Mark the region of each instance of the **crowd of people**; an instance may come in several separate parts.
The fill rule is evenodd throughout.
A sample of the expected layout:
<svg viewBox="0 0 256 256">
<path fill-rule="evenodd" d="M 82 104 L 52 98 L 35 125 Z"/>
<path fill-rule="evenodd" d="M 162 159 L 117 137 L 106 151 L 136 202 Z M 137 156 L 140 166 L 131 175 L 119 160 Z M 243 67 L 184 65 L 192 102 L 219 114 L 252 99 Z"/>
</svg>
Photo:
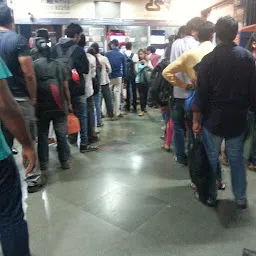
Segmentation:
<svg viewBox="0 0 256 256">
<path fill-rule="evenodd" d="M 157 53 L 153 45 L 134 53 L 132 49 L 132 43 L 128 42 L 121 49 L 118 40 L 112 40 L 109 45 L 109 50 L 104 54 L 100 52 L 99 43 L 94 43 L 85 51 L 86 42 L 82 27 L 73 23 L 67 26 L 64 37 L 53 47 L 49 47 L 49 36 L 47 30 L 39 28 L 30 47 L 22 36 L 12 31 L 13 18 L 11 10 L 8 6 L 0 4 L 0 96 L 0 118 L 1 122 L 0 137 L 0 222 L 0 233 L 4 255 L 15 255 L 15 250 L 19 250 L 21 255 L 29 255 L 27 223 L 24 221 L 19 174 L 12 155 L 14 137 L 21 143 L 23 162 L 26 169 L 26 181 L 28 185 L 28 192 L 36 192 L 46 184 L 46 173 L 49 162 L 49 138 L 52 143 L 53 129 L 56 137 L 58 156 L 62 169 L 70 169 L 70 145 L 78 146 L 81 153 L 95 151 L 99 148 L 95 144 L 99 139 L 97 128 L 104 125 L 103 120 L 114 122 L 130 112 L 137 113 L 138 93 L 140 105 L 140 118 L 147 113 L 147 107 L 161 108 L 165 129 L 163 149 L 169 152 L 174 144 L 175 161 L 182 166 L 187 166 L 189 147 L 195 139 L 195 135 L 200 134 L 210 166 L 208 196 L 205 203 L 210 207 L 217 206 L 217 189 L 225 190 L 225 184 L 222 179 L 220 154 L 224 155 L 231 170 L 232 187 L 237 206 L 242 209 L 247 208 L 246 185 L 246 170 L 243 158 L 243 147 L 245 138 L 248 112 L 255 113 L 256 101 L 255 57 L 256 49 L 256 38 L 254 34 L 250 43 L 250 51 L 238 46 L 233 42 L 238 32 L 238 23 L 230 16 L 219 19 L 216 25 L 199 17 L 191 19 L 186 25 L 181 27 L 176 37 L 171 37 L 162 58 Z M 67 135 L 67 118 L 69 113 L 73 113 L 79 121 L 81 132 Z M 37 144 L 39 168 L 35 168 L 37 162 L 33 147 Z M 126 89 L 125 105 L 122 109 L 123 83 Z M 255 168 L 255 151 L 252 157 L 251 168 Z M 197 196 L 197 185 L 192 183 L 192 188 Z M 225 141 L 225 149 L 221 151 L 221 145 Z M 216 32 L 217 46 L 213 43 Z M 189 146 L 186 150 L 186 137 Z M 14 224 L 16 232 L 12 232 Z"/>
</svg>

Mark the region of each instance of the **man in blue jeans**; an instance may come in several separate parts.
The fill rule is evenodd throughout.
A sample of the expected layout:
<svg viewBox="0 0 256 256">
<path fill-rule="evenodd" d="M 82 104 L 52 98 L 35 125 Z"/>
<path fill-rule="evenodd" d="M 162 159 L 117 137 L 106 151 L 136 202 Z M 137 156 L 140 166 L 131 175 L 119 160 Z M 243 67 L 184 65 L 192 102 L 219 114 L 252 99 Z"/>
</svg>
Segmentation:
<svg viewBox="0 0 256 256">
<path fill-rule="evenodd" d="M 28 229 L 26 221 L 24 219 L 24 213 L 22 207 L 22 197 L 19 173 L 9 148 L 4 138 L 0 127 L 0 239 L 4 256 L 30 256 L 29 246 Z M 0 120 L 10 132 L 21 144 L 23 148 L 23 152 L 22 153 L 24 166 L 26 167 L 26 175 L 34 169 L 36 160 L 31 139 L 26 129 L 26 125 L 19 108 L 11 93 L 5 80 L 7 78 L 11 76 L 9 71 L 1 59 L 0 60 Z"/>
<path fill-rule="evenodd" d="M 242 209 L 247 208 L 246 189 L 246 172 L 243 157 L 243 149 L 248 109 L 251 107 L 255 112 L 256 100 L 256 84 L 255 61 L 251 53 L 243 48 L 238 46 L 233 42 L 238 32 L 238 23 L 229 15 L 218 20 L 215 28 L 218 45 L 213 51 L 204 57 L 198 68 L 196 94 L 196 99 L 193 108 L 193 129 L 194 133 L 199 133 L 201 129 L 199 122 L 201 112 L 203 119 L 203 127 L 202 131 L 205 148 L 212 168 L 211 172 L 210 187 L 210 196 L 208 202 L 208 206 L 215 206 L 217 201 L 217 193 L 216 182 L 217 168 L 222 141 L 225 139 L 226 152 L 231 170 L 231 175 L 233 192 L 237 206 Z"/>
</svg>

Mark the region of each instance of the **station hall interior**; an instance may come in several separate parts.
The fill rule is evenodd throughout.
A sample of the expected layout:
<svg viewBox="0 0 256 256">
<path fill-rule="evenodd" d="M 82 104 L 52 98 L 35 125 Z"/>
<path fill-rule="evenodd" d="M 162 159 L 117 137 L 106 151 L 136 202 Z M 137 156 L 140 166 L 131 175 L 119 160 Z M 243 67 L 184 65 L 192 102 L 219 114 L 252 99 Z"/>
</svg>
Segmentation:
<svg viewBox="0 0 256 256">
<path fill-rule="evenodd" d="M 122 81 L 120 114 L 116 120 L 107 117 L 108 113 L 100 113 L 103 122 L 99 124 L 94 115 L 95 131 L 99 139 L 92 143 L 98 150 L 82 153 L 78 146 L 69 143 L 70 151 L 70 168 L 62 169 L 58 157 L 58 148 L 54 134 L 54 142 L 49 144 L 49 164 L 47 168 L 47 184 L 34 193 L 29 193 L 27 180 L 22 159 L 22 145 L 15 139 L 13 147 L 16 151 L 13 156 L 19 170 L 21 185 L 23 209 L 28 228 L 31 256 L 223 256 L 256 256 L 256 164 L 249 170 L 248 166 L 254 152 L 256 134 L 255 121 L 252 116 L 248 117 L 248 135 L 243 144 L 243 157 L 247 172 L 247 193 L 248 209 L 239 210 L 234 200 L 230 164 L 227 162 L 220 167 L 226 187 L 218 192 L 218 204 L 214 207 L 208 207 L 200 202 L 195 194 L 188 167 L 177 162 L 174 139 L 168 150 L 162 145 L 169 122 L 165 123 L 162 107 L 157 104 L 140 111 L 140 91 L 135 93 L 138 104 L 136 111 L 123 114 L 127 101 L 127 89 Z M 0 0 L 12 9 L 14 21 L 13 30 L 26 39 L 31 49 L 38 30 L 47 29 L 49 36 L 48 46 L 54 48 L 60 40 L 66 37 L 66 30 L 70 23 L 79 24 L 85 37 L 84 53 L 89 50 L 97 43 L 101 55 L 107 56 L 112 42 L 119 41 L 120 53 L 125 52 L 125 45 L 130 42 L 132 46 L 132 52 L 140 57 L 140 51 L 150 46 L 154 48 L 159 60 L 164 58 L 170 38 L 177 36 L 179 29 L 194 17 L 216 24 L 220 18 L 229 15 L 238 22 L 238 32 L 234 42 L 245 49 L 251 37 L 256 31 L 256 0 L 65 0 Z M 0 247 L 0 256 L 27 256 L 18 251 L 5 255 Z M 188 141 L 189 134 L 185 131 L 185 145 Z M 213 34 L 214 47 L 219 43 Z M 35 169 L 40 169 L 38 158 Z M 184 122 L 184 130 L 188 129 L 188 124 Z M 252 251 L 247 253 L 244 248 Z M 99 101 L 103 98 L 101 93 Z"/>
</svg>

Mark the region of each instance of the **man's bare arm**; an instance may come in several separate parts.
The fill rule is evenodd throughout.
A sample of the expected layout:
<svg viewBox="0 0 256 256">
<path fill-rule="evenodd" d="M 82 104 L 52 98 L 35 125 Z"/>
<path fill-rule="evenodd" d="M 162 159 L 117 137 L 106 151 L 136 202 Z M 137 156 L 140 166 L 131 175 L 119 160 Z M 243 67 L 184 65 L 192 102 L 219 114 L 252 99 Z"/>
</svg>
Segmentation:
<svg viewBox="0 0 256 256">
<path fill-rule="evenodd" d="M 35 154 L 31 138 L 28 132 L 23 118 L 19 108 L 12 95 L 7 85 L 6 81 L 3 78 L 0 82 L 0 119 L 4 124 L 9 131 L 21 144 L 23 148 L 22 156 L 23 158 L 23 163 L 26 169 L 26 174 L 30 173 L 35 167 L 36 161 Z"/>
<path fill-rule="evenodd" d="M 32 58 L 29 56 L 20 56 L 18 59 L 24 76 L 25 84 L 27 91 L 28 91 L 30 100 L 33 105 L 36 103 L 36 92 L 37 92 L 35 75 L 32 62 Z"/>
<path fill-rule="evenodd" d="M 11 93 L 5 80 L 0 80 L 0 119 L 4 124 L 5 126 L 16 139 L 20 142 L 23 147 L 32 147 L 32 141 L 30 136 L 28 132 L 27 131 L 23 118 L 18 105 L 14 99 Z"/>
</svg>

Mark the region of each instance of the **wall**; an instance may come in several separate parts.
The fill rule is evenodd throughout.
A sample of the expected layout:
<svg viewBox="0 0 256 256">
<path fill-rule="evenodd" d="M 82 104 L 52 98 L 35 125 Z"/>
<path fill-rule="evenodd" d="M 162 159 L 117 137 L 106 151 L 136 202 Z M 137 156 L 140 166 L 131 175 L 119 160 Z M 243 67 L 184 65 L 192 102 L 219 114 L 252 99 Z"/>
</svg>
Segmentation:
<svg viewBox="0 0 256 256">
<path fill-rule="evenodd" d="M 73 20 L 85 24 L 113 24 L 117 23 L 121 25 L 169 25 L 179 26 L 184 24 L 191 18 L 195 16 L 200 16 L 200 12 L 204 9 L 220 1 L 221 0 L 164 0 L 166 4 L 159 5 L 153 4 L 157 1 L 151 0 L 121 0 L 121 4 L 120 17 L 116 17 L 116 19 L 103 20 L 99 19 L 95 19 L 95 5 L 94 0 L 12 0 L 8 0 L 14 10 L 15 22 L 19 24 L 27 24 L 43 22 L 45 24 L 66 24 Z M 32 18 L 27 13 L 32 13 Z"/>
</svg>

